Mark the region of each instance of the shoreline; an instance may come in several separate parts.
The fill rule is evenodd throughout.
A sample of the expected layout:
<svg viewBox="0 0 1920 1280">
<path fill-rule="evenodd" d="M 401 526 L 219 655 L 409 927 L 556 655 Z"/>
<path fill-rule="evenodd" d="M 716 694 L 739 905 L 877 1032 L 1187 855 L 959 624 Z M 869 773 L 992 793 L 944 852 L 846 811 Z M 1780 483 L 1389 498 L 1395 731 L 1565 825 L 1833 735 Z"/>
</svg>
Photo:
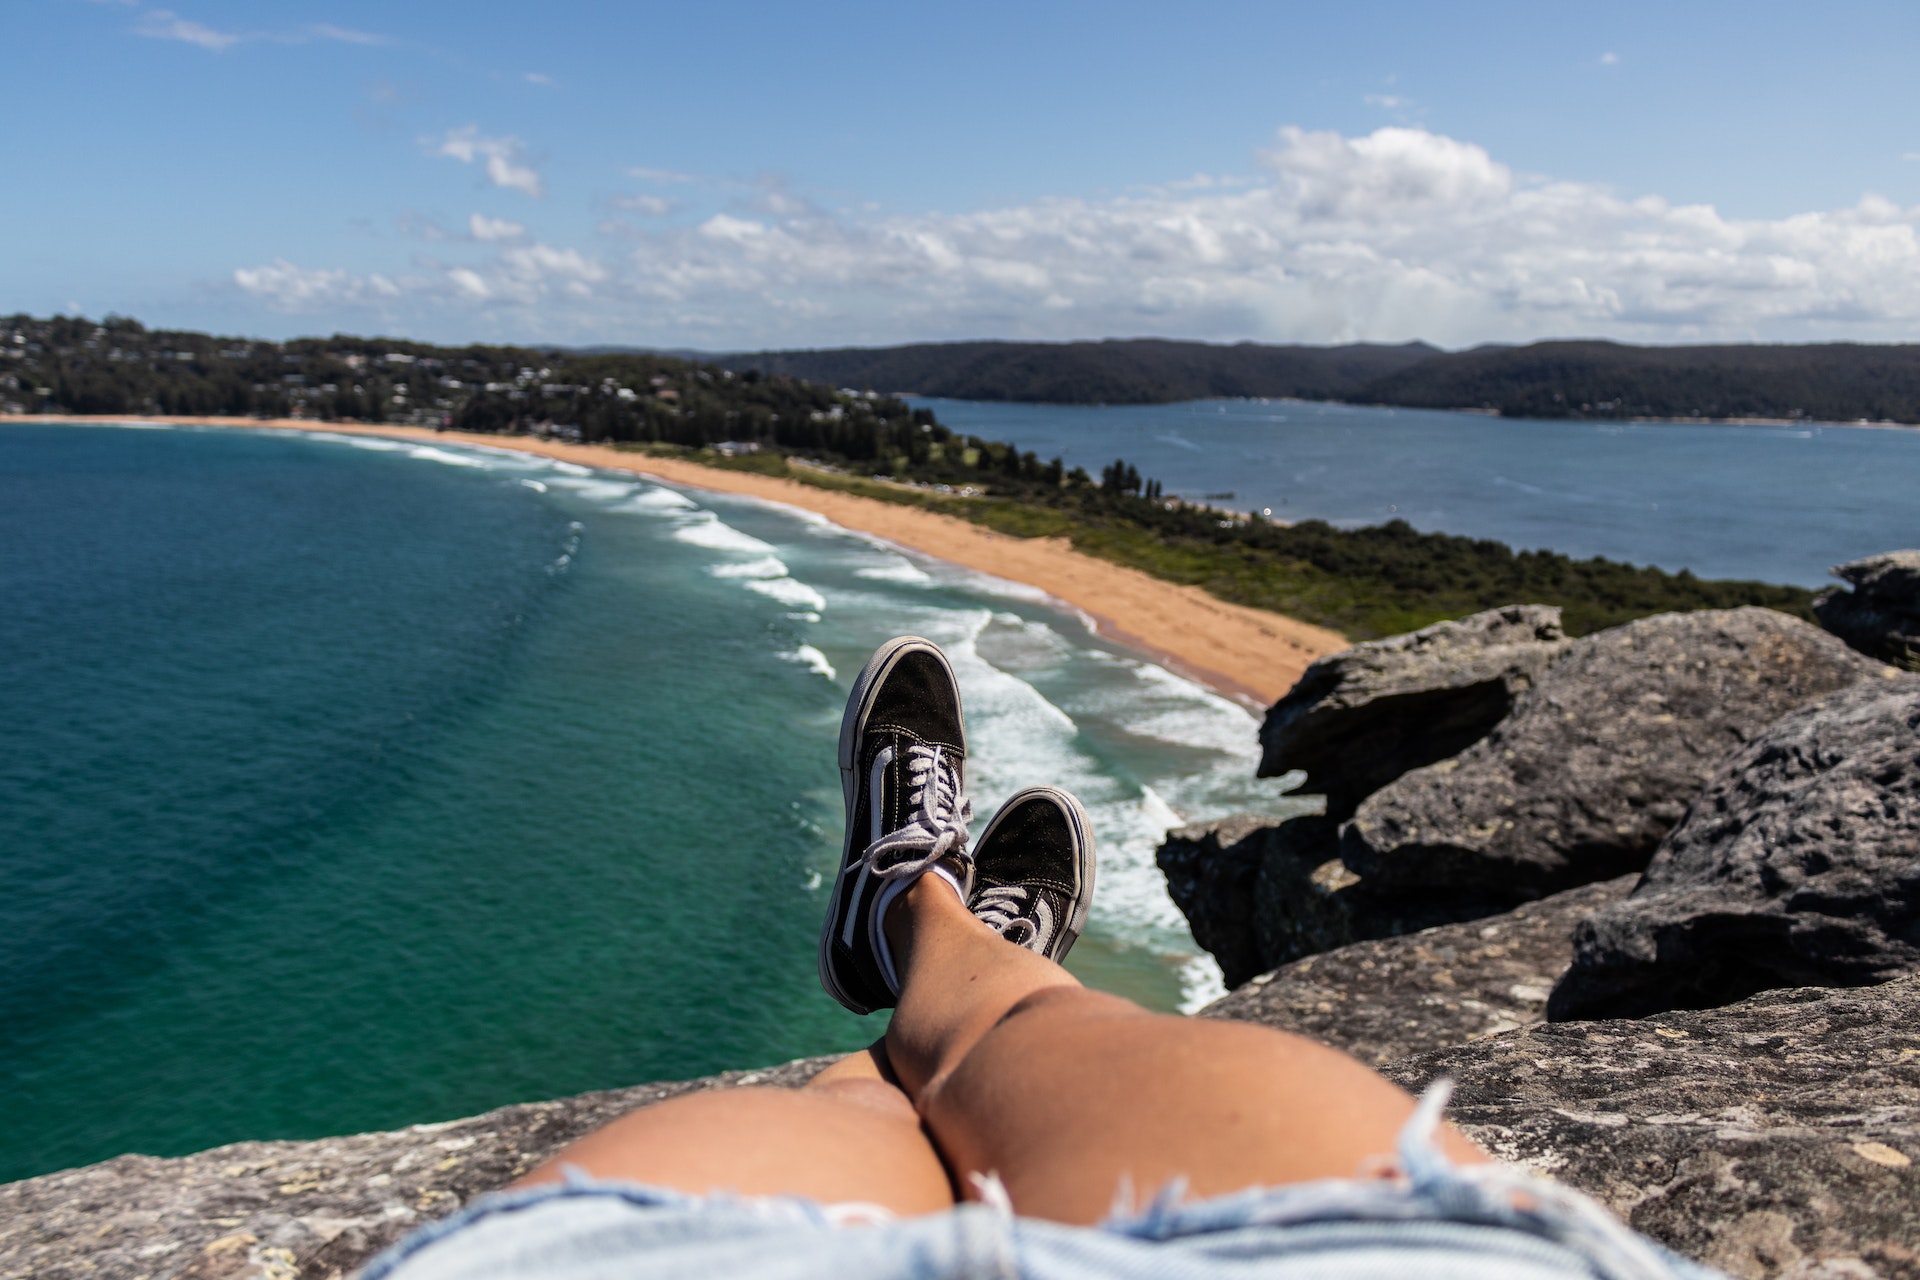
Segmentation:
<svg viewBox="0 0 1920 1280">
<path fill-rule="evenodd" d="M 1066 538 L 1013 538 L 954 517 L 754 473 L 711 468 L 681 460 L 620 451 L 611 447 L 404 426 L 331 423 L 308 420 L 136 415 L 0 415 L 0 423 L 77 424 L 153 423 L 371 436 L 427 443 L 438 441 L 530 454 L 605 470 L 623 471 L 689 487 L 749 497 L 811 512 L 846 528 L 891 542 L 907 550 L 1039 589 L 1084 616 L 1098 636 L 1132 650 L 1260 713 L 1287 691 L 1314 659 L 1350 646 L 1341 634 L 1278 614 L 1221 601 L 1197 587 L 1180 585 L 1077 551 Z"/>
</svg>

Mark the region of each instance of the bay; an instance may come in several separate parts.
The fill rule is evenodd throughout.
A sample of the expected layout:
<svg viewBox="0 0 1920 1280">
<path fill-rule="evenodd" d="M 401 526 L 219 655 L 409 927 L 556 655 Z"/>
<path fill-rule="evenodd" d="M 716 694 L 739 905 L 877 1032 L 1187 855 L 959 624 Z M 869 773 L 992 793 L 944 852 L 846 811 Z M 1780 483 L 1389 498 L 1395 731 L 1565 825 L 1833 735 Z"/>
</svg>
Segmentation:
<svg viewBox="0 0 1920 1280">
<path fill-rule="evenodd" d="M 0 427 L 0 1125 L 0 1181 L 135 1151 L 168 1156 L 242 1138 L 309 1137 L 445 1119 L 512 1102 L 857 1048 L 885 1026 L 844 1012 L 818 989 L 813 952 L 842 826 L 833 745 L 846 689 L 868 651 L 893 633 L 919 632 L 948 647 L 967 700 L 978 810 L 1038 781 L 1069 786 L 1088 804 L 1101 846 L 1101 894 L 1071 966 L 1086 980 L 1160 1008 L 1190 1006 L 1218 989 L 1218 971 L 1196 951 L 1151 859 L 1162 830 L 1182 818 L 1302 805 L 1253 775 L 1255 719 L 1244 709 L 1105 642 L 1040 594 L 854 535 L 801 512 L 502 452 L 319 435 L 67 426 Z"/>
<path fill-rule="evenodd" d="M 1274 400 L 1213 400 L 1151 406 L 1070 406 L 915 399 L 950 426 L 991 440 L 1010 440 L 1045 459 L 1058 455 L 1092 474 L 1121 456 L 1175 494 L 1239 510 L 1269 508 L 1279 520 L 1321 519 L 1346 528 L 1403 518 L 1418 529 L 1494 539 L 1514 547 L 1690 570 L 1699 576 L 1822 586 L 1831 565 L 1920 542 L 1920 430 L 1808 423 L 1789 426 L 1647 422 L 1529 421 L 1464 413 Z"/>
</svg>

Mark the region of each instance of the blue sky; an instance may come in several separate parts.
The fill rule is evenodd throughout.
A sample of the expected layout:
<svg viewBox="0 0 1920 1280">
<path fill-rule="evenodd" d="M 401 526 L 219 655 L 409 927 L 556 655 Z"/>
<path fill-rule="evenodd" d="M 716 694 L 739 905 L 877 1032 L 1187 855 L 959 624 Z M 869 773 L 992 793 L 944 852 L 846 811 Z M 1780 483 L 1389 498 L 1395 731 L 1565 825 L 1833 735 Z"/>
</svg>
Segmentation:
<svg viewBox="0 0 1920 1280">
<path fill-rule="evenodd" d="M 1906 4 L 1144 4 L 492 5 L 103 0 L 9 0 L 0 111 L 0 311 L 119 311 L 151 322 L 271 336 L 344 330 L 436 339 L 635 343 L 720 349 L 982 337 L 1164 336 L 1285 341 L 1426 338 L 1446 345 L 1584 334 L 1639 340 L 1920 340 L 1920 7 Z"/>
</svg>

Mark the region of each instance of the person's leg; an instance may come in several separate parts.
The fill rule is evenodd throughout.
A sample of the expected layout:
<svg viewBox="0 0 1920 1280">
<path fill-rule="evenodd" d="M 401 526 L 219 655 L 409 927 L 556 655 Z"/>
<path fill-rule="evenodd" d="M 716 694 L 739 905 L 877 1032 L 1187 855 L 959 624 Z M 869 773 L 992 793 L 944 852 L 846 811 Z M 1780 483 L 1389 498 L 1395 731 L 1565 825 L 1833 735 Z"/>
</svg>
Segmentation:
<svg viewBox="0 0 1920 1280">
<path fill-rule="evenodd" d="M 904 978 L 900 1003 L 886 1037 L 889 1059 L 965 1195 L 973 1173 L 997 1173 L 1019 1213 L 1069 1222 L 1091 1223 L 1106 1215 L 1124 1178 L 1144 1196 L 1183 1176 L 1194 1196 L 1355 1173 L 1370 1157 L 1387 1156 L 1414 1103 L 1408 1095 L 1355 1060 L 1299 1037 L 1252 1025 L 1151 1014 L 1124 999 L 1085 990 L 1058 966 L 985 930 L 944 884 L 924 880 L 906 895 L 886 924 Z M 1480 1158 L 1470 1145 L 1452 1135 L 1447 1140 L 1456 1159 Z"/>
<path fill-rule="evenodd" d="M 907 1096 L 890 1080 L 884 1050 L 879 1044 L 833 1063 L 803 1089 L 741 1088 L 684 1095 L 637 1110 L 574 1142 L 513 1185 L 522 1187 L 560 1180 L 569 1165 L 600 1179 L 633 1181 L 699 1194 L 730 1192 L 745 1195 L 799 1195 L 827 1204 L 854 1202 L 877 1205 L 903 1215 L 950 1209 L 955 1200 L 948 1176 Z"/>
</svg>

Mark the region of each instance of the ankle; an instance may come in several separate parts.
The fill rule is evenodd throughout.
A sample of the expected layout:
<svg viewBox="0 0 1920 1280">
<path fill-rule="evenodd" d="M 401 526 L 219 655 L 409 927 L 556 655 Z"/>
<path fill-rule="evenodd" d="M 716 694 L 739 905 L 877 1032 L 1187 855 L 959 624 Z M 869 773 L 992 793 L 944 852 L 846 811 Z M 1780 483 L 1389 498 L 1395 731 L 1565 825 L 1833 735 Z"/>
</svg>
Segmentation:
<svg viewBox="0 0 1920 1280">
<path fill-rule="evenodd" d="M 941 875 L 930 872 L 921 876 L 892 903 L 882 924 L 897 969 L 903 976 L 911 953 L 913 937 L 931 927 L 936 928 L 943 918 L 957 915 L 972 920 L 958 887 Z"/>
</svg>

